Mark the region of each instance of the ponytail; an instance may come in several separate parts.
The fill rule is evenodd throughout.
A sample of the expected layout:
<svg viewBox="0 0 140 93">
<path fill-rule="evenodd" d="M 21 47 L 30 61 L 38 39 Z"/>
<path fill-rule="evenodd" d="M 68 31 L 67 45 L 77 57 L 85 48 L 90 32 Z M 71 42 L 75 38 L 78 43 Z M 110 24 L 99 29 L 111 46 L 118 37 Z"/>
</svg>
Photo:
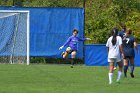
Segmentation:
<svg viewBox="0 0 140 93">
<path fill-rule="evenodd" d="M 112 37 L 113 35 L 112 42 L 113 47 L 116 43 L 117 42 L 117 38 L 116 38 L 118 34 L 118 29 L 117 28 L 113 28 L 112 31 Z"/>
</svg>

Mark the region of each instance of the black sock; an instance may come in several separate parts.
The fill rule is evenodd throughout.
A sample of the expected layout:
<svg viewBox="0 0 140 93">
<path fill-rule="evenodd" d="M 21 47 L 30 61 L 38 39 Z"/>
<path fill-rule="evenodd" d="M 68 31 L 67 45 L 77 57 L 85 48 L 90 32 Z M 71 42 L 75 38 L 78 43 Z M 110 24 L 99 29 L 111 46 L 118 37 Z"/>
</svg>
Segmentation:
<svg viewBox="0 0 140 93">
<path fill-rule="evenodd" d="M 134 64 L 131 64 L 130 67 L 130 73 L 133 73 L 134 69 Z"/>
<path fill-rule="evenodd" d="M 124 74 L 126 77 L 128 67 L 126 64 L 124 67 Z"/>
<path fill-rule="evenodd" d="M 75 61 L 74 63 L 74 58 L 72 58 L 71 61 L 71 65 L 74 65 Z"/>
</svg>

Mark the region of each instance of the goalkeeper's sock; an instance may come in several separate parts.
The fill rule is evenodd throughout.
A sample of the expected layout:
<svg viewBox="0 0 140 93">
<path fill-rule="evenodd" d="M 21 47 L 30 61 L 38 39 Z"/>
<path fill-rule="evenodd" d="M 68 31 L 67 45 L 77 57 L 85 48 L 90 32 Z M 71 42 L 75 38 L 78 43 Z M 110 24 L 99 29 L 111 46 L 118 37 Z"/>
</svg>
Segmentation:
<svg viewBox="0 0 140 93">
<path fill-rule="evenodd" d="M 71 65 L 74 65 L 74 58 L 72 58 L 71 61 Z"/>
</svg>

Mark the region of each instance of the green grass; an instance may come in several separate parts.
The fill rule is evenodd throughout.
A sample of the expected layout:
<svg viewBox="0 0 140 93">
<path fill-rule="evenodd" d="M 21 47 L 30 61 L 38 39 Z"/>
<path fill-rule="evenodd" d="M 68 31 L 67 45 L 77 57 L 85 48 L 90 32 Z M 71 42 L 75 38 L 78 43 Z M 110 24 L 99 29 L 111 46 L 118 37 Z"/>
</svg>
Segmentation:
<svg viewBox="0 0 140 93">
<path fill-rule="evenodd" d="M 117 71 L 114 72 L 114 83 L 111 85 L 108 84 L 108 67 L 98 67 L 78 66 L 74 66 L 76 67 L 72 68 L 71 69 L 69 65 L 28 65 L 30 66 L 24 65 L 16 65 L 0 64 L 0 93 L 124 93 L 139 93 L 140 79 L 140 73 L 139 75 L 140 68 L 138 67 L 135 68 L 135 78 L 131 78 L 129 74 L 127 78 L 122 77 L 121 83 L 119 84 L 115 83 L 115 82 L 117 78 Z"/>
</svg>

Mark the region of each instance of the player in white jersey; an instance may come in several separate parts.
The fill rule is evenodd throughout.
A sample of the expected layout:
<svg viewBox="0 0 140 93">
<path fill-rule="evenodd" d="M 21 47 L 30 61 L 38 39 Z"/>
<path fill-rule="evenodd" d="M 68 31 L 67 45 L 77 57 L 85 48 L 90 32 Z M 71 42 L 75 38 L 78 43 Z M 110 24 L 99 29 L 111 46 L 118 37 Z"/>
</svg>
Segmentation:
<svg viewBox="0 0 140 93">
<path fill-rule="evenodd" d="M 118 75 L 117 82 L 120 82 L 121 77 L 122 73 L 122 55 L 124 58 L 124 54 L 122 50 L 122 38 L 120 36 L 116 36 L 118 35 L 118 29 L 117 28 L 113 28 L 112 31 L 112 36 L 110 37 L 109 38 L 106 44 L 106 46 L 108 49 L 108 55 L 109 69 L 109 75 L 108 73 L 109 77 L 109 84 L 112 84 L 113 71 L 115 70 L 113 70 L 115 62 L 117 62 L 119 67 Z"/>
</svg>

